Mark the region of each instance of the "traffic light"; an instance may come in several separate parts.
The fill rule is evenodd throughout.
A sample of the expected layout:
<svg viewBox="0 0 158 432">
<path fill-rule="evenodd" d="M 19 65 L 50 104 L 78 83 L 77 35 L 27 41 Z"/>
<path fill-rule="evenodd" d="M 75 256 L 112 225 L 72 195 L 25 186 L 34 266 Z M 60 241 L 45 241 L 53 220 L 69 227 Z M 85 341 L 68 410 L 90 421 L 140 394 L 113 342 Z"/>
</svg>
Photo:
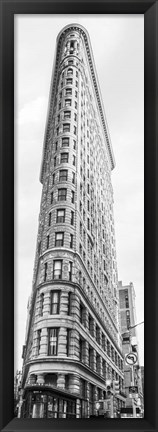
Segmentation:
<svg viewBox="0 0 158 432">
<path fill-rule="evenodd" d="M 114 383 L 114 392 L 115 396 L 117 393 L 118 395 L 120 390 L 119 387 L 119 380 L 115 380 Z"/>
<path fill-rule="evenodd" d="M 111 396 L 112 392 L 112 386 L 113 388 L 112 383 L 112 381 L 111 380 L 107 380 L 106 383 L 106 397 L 109 398 Z"/>
</svg>

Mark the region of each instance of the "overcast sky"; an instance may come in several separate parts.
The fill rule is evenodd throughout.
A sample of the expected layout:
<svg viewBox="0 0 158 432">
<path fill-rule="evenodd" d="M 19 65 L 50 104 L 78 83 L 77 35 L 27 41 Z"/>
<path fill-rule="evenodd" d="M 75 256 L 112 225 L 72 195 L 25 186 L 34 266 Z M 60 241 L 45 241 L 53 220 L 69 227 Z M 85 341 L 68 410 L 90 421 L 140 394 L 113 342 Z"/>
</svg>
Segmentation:
<svg viewBox="0 0 158 432">
<path fill-rule="evenodd" d="M 116 166 L 112 173 L 112 181 L 114 192 L 114 208 L 118 277 L 125 285 L 133 282 L 136 295 L 136 314 L 138 323 L 144 320 L 144 210 L 143 206 L 144 186 L 144 75 L 144 15 L 15 15 L 15 22 L 15 365 L 15 369 L 21 369 L 22 364 L 21 355 L 25 337 L 28 298 L 31 292 L 38 223 L 42 186 L 39 181 L 45 125 L 51 76 L 55 49 L 56 38 L 60 30 L 67 24 L 78 23 L 82 25 L 88 30 L 92 47 L 103 101 L 114 153 L 116 162 Z M 137 329 L 139 342 L 140 364 L 144 365 L 143 336 L 144 326 L 140 325 Z"/>
</svg>

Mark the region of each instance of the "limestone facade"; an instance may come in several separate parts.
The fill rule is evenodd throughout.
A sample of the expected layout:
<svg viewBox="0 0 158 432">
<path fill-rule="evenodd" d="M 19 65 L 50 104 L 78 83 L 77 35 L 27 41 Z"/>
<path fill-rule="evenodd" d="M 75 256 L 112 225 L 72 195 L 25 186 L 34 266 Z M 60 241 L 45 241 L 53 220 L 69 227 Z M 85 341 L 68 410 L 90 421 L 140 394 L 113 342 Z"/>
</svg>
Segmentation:
<svg viewBox="0 0 158 432">
<path fill-rule="evenodd" d="M 107 378 L 120 380 L 120 389 L 124 387 L 123 358 L 121 350 L 118 311 L 117 272 L 113 209 L 113 193 L 111 181 L 111 171 L 114 167 L 115 163 L 103 106 L 89 37 L 85 29 L 78 25 L 70 25 L 63 29 L 58 36 L 50 93 L 40 178 L 43 185 L 33 280 L 33 288 L 29 308 L 29 314 L 26 337 L 23 372 L 23 386 L 25 398 L 35 388 L 42 388 L 46 393 L 42 395 L 48 398 L 47 406 L 56 406 L 51 397 L 57 398 L 57 391 L 63 391 L 63 408 L 60 413 L 61 398 L 57 409 L 52 407 L 53 412 L 65 417 L 71 413 L 77 417 L 88 417 L 95 412 L 95 400 L 105 398 L 105 382 Z M 35 409 L 32 403 L 31 413 L 24 408 L 22 416 L 47 416 L 45 408 Z M 48 389 L 56 392 L 54 396 L 48 395 Z M 75 406 L 69 399 L 74 394 Z"/>
</svg>

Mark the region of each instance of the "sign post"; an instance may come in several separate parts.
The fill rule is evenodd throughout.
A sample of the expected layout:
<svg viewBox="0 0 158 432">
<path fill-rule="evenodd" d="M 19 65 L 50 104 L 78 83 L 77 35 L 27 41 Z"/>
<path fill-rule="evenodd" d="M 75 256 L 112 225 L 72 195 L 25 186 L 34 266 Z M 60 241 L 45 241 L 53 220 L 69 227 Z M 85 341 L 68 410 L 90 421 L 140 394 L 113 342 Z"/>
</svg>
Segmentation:
<svg viewBox="0 0 158 432">
<path fill-rule="evenodd" d="M 137 353 L 132 352 L 125 355 L 125 362 L 126 364 L 131 366 L 132 370 L 132 386 L 128 388 L 135 389 L 136 387 L 134 384 L 134 364 L 136 364 L 138 359 Z M 136 418 L 136 408 L 134 400 L 134 397 L 132 397 L 133 414 L 133 418 Z M 135 393 L 131 391 L 130 395 L 131 394 L 133 394 L 135 397 Z M 138 392 L 138 388 L 137 387 L 137 392 Z"/>
</svg>

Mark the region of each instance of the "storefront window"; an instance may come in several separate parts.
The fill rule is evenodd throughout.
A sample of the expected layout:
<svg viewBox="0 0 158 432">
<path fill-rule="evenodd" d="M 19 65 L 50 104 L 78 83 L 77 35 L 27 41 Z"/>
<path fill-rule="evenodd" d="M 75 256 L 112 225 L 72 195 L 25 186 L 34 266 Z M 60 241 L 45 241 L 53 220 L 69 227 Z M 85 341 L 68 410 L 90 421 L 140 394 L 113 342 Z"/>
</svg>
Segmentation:
<svg viewBox="0 0 158 432">
<path fill-rule="evenodd" d="M 32 391 L 34 392 L 29 392 L 26 396 L 25 402 L 22 409 L 24 418 L 72 418 L 76 418 L 76 400 L 72 400 L 64 397 L 61 397 L 56 394 L 52 394 L 48 393 L 42 394 L 42 391 Z"/>
</svg>

